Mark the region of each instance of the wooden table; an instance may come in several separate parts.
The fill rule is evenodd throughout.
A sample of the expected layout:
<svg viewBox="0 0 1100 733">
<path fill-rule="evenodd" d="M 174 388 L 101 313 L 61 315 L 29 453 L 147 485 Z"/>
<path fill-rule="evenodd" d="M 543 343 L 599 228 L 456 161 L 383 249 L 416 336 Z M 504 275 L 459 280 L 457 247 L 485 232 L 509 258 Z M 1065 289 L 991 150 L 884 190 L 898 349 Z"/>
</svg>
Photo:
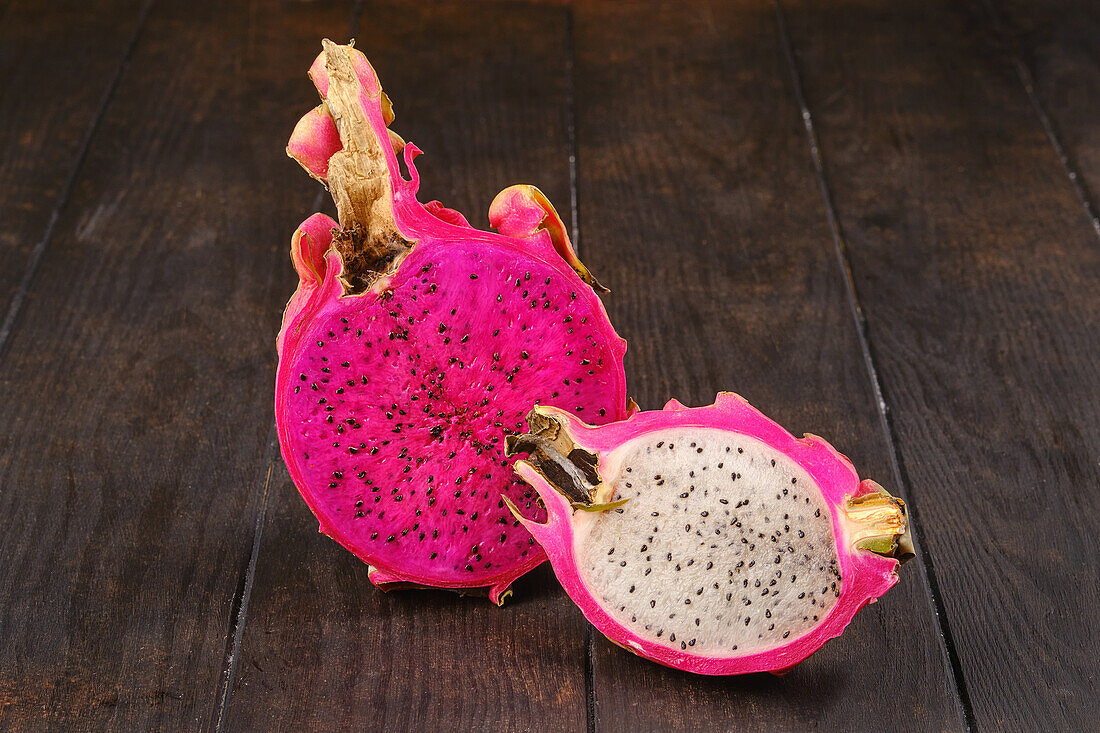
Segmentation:
<svg viewBox="0 0 1100 733">
<path fill-rule="evenodd" d="M 221 0 L 0 0 L 0 517 L 0 728 L 7 730 L 806 730 L 1095 730 L 1098 724 L 1100 429 L 1100 5 L 1084 0 L 906 0 L 650 3 L 225 2 Z M 545 566 L 524 579 L 505 608 L 441 592 L 376 592 L 362 564 L 323 536 L 286 475 L 273 434 L 274 334 L 295 281 L 286 251 L 296 222 L 329 202 L 282 150 L 295 118 L 317 102 L 304 74 L 323 37 L 359 39 L 398 107 L 397 131 L 422 147 L 423 199 L 438 198 L 481 221 L 494 192 L 517 181 L 539 184 L 573 224 L 586 262 L 610 288 L 609 315 L 628 341 L 631 393 L 648 409 L 672 396 L 699 405 L 732 388 L 793 430 L 821 433 L 911 505 L 919 550 L 898 587 L 857 618 L 847 633 L 786 677 L 697 678 L 641 661 L 593 634 Z"/>
</svg>

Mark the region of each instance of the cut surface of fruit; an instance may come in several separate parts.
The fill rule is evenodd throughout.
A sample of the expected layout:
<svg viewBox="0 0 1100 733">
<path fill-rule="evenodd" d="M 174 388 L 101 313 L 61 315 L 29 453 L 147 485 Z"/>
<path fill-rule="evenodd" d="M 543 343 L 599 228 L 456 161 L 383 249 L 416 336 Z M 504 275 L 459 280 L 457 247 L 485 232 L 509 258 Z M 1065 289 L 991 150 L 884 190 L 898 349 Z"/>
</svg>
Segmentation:
<svg viewBox="0 0 1100 733">
<path fill-rule="evenodd" d="M 354 48 L 326 42 L 310 73 L 325 102 L 298 123 L 286 150 L 334 194 L 339 222 L 318 213 L 301 224 L 292 241 L 291 255 L 301 283 L 287 306 L 279 339 L 276 414 L 281 451 L 297 487 L 327 533 L 372 566 L 370 580 L 383 588 L 422 585 L 466 590 L 485 587 L 498 603 L 513 580 L 546 559 L 542 550 L 506 508 L 505 495 L 530 519 L 543 516 L 531 489 L 513 475 L 503 436 L 525 430 L 524 417 L 532 402 L 553 404 L 596 423 L 620 419 L 628 414 L 622 363 L 626 343 L 616 335 L 592 286 L 596 281 L 577 259 L 560 220 L 542 193 L 527 185 L 504 190 L 493 204 L 490 215 L 500 234 L 472 228 L 463 216 L 435 202 L 417 202 L 416 148 L 387 129 L 394 112 L 366 58 Z"/>
<path fill-rule="evenodd" d="M 593 624 L 612 641 L 656 662 L 698 673 L 721 674 L 787 670 L 842 632 L 860 607 L 880 596 L 897 581 L 898 559 L 911 554 L 903 505 L 871 481 L 860 481 L 849 461 L 816 435 L 796 439 L 735 395 L 724 393 L 709 407 L 687 408 L 673 401 L 662 411 L 644 412 L 618 423 L 595 428 L 558 409 L 537 407 L 528 418 L 532 433 L 508 438 L 511 450 L 530 454 L 516 465 L 517 472 L 537 489 L 549 512 L 546 523 L 522 519 L 545 549 L 563 586 Z"/>
</svg>

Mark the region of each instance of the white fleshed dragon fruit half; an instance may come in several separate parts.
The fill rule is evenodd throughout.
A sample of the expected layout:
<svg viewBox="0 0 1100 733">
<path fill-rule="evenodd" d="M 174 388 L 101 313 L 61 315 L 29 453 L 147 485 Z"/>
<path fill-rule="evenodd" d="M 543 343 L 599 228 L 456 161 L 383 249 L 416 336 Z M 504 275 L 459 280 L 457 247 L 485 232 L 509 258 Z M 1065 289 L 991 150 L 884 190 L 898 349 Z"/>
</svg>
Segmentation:
<svg viewBox="0 0 1100 733">
<path fill-rule="evenodd" d="M 527 454 L 515 470 L 537 490 L 548 511 L 545 523 L 529 518 L 513 507 L 516 516 L 544 548 L 563 587 L 593 625 L 613 642 L 655 662 L 696 673 L 718 675 L 766 671 L 783 673 L 841 633 L 860 609 L 896 584 L 899 561 L 913 555 L 903 503 L 869 480 L 860 481 L 850 461 L 818 436 L 796 438 L 733 393 L 721 393 L 710 407 L 688 408 L 673 400 L 662 410 L 638 413 L 618 423 L 595 427 L 564 410 L 538 406 L 528 416 L 531 433 L 508 437 L 509 451 Z"/>
</svg>

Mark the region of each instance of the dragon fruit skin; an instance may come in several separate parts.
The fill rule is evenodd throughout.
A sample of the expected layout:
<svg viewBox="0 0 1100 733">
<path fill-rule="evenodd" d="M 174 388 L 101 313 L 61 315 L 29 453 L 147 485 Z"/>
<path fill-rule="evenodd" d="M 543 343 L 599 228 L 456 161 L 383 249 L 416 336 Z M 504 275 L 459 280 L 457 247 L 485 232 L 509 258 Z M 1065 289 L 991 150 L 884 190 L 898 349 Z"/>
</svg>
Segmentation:
<svg viewBox="0 0 1100 733">
<path fill-rule="evenodd" d="M 850 461 L 821 438 L 809 434 L 799 440 L 733 393 L 719 393 L 714 405 L 691 409 L 671 400 L 663 410 L 636 413 L 623 422 L 597 427 L 585 424 L 565 411 L 537 406 L 528 419 L 536 434 L 510 438 L 515 450 L 530 451 L 532 457 L 516 462 L 516 472 L 536 489 L 548 510 L 545 523 L 523 518 L 521 521 L 547 552 L 558 579 L 585 616 L 609 640 L 641 656 L 669 667 L 714 676 L 766 671 L 782 674 L 840 635 L 861 607 L 877 599 L 896 583 L 899 561 L 912 555 L 902 503 L 885 493 L 875 482 L 860 481 Z M 679 519 L 656 518 L 654 493 L 663 492 L 666 499 L 685 488 L 675 477 L 658 474 L 668 485 L 657 487 L 653 482 L 622 502 L 623 489 L 646 479 L 624 466 L 639 467 L 639 457 L 670 447 L 658 438 L 679 434 L 691 457 L 703 453 L 704 445 L 711 457 L 737 455 L 741 451 L 722 452 L 720 446 L 762 446 L 756 457 L 782 454 L 792 462 L 777 485 L 787 486 L 788 477 L 803 476 L 803 492 L 807 478 L 820 493 L 814 505 L 824 504 L 831 520 L 818 530 L 835 538 L 835 559 L 839 567 L 838 590 L 817 596 L 823 606 L 832 603 L 820 621 L 784 639 L 775 631 L 771 639 L 762 624 L 779 618 L 770 608 L 761 624 L 762 638 L 736 652 L 742 613 L 761 613 L 760 603 L 769 601 L 769 582 L 777 595 L 789 579 L 799 593 L 791 602 L 804 603 L 807 587 L 790 576 L 795 553 L 782 556 L 774 551 L 800 530 L 767 525 L 783 537 L 769 544 L 763 532 L 757 539 L 768 553 L 759 564 L 767 578 L 787 568 L 789 574 L 763 584 L 749 582 L 753 574 L 740 558 L 752 557 L 741 543 L 736 528 L 724 521 L 697 526 L 703 543 L 686 531 L 659 548 L 652 542 L 663 533 L 679 533 Z M 656 629 L 645 631 L 635 615 L 649 607 L 642 582 L 665 558 L 679 571 L 689 555 L 699 559 L 695 580 L 666 606 L 664 600 L 651 611 L 665 621 L 664 610 L 697 617 L 677 627 L 683 636 L 654 636 Z M 741 501 L 721 492 L 732 464 L 708 462 L 714 482 L 707 484 L 698 462 L 682 464 L 694 468 L 692 490 L 709 488 L 711 497 L 695 504 L 688 517 L 740 510 Z M 724 652 L 696 645 L 695 631 L 706 631 L 697 616 L 717 611 L 728 612 Z M 562 441 L 572 457 L 589 455 L 589 465 L 563 459 Z M 593 548 L 594 537 L 612 537 L 611 549 Z M 594 587 L 593 577 L 613 578 L 610 584 Z M 716 524 L 726 531 L 717 539 L 709 531 Z M 706 554 L 705 543 L 715 540 L 716 553 Z M 574 486 L 561 486 L 563 476 L 571 476 Z M 790 505 L 814 507 L 796 498 Z M 748 537 L 756 530 L 736 525 Z M 775 498 L 789 499 L 788 490 L 783 490 Z M 793 515 L 780 500 L 774 504 Z M 600 534 L 598 524 L 611 522 Z M 589 494 L 590 505 L 577 489 Z M 679 580 L 681 573 L 664 573 Z M 628 594 L 620 587 L 631 582 Z M 679 601 L 695 601 L 694 608 Z"/>
<path fill-rule="evenodd" d="M 287 152 L 332 191 L 341 221 L 317 213 L 302 223 L 292 239 L 291 254 L 300 282 L 285 311 L 279 335 L 275 409 L 280 446 L 291 477 L 326 533 L 371 566 L 369 577 L 379 588 L 426 586 L 464 590 L 487 587 L 491 600 L 500 604 L 513 581 L 546 559 L 542 550 L 511 515 L 501 495 L 520 505 L 530 519 L 543 516 L 531 489 L 516 478 L 504 453 L 504 434 L 523 430 L 523 417 L 533 401 L 554 404 L 597 421 L 622 419 L 628 413 L 623 369 L 624 341 L 616 335 L 593 288 L 599 286 L 577 259 L 559 217 L 542 194 L 531 186 L 513 186 L 498 195 L 489 212 L 498 233 L 475 230 L 461 215 L 436 202 L 418 203 L 417 149 L 388 130 L 393 110 L 366 58 L 351 47 L 328 43 L 309 72 L 325 103 L 302 118 L 291 137 Z M 401 154 L 408 176 L 403 177 L 397 155 Z"/>
</svg>

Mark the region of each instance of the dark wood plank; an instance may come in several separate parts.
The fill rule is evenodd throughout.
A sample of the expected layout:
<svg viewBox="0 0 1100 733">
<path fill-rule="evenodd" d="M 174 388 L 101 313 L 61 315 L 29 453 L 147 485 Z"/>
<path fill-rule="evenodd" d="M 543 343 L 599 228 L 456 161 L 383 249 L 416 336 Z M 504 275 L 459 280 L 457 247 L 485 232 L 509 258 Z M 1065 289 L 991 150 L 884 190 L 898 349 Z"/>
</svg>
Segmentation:
<svg viewBox="0 0 1100 733">
<path fill-rule="evenodd" d="M 256 576 L 243 635 L 238 677 L 228 705 L 226 730 L 325 730 L 367 727 L 388 730 L 583 730 L 585 723 L 583 620 L 544 566 L 521 581 L 503 609 L 482 598 L 462 598 L 447 592 L 401 591 L 383 594 L 368 583 L 365 565 L 316 530 L 317 524 L 280 466 L 273 481 Z M 427 152 L 419 161 L 424 199 L 439 198 L 483 225 L 490 200 L 501 188 L 522 180 L 540 185 L 568 218 L 570 196 L 566 126 L 565 13 L 559 6 L 498 3 L 401 4 L 372 3 L 364 8 L 357 45 L 369 56 L 396 106 L 395 130 Z M 303 70 L 312 57 L 301 56 L 295 79 L 304 87 Z M 302 196 L 296 208 L 304 218 L 310 198 Z"/>
<path fill-rule="evenodd" d="M 1100 425 L 1100 246 L 982 5 L 944 0 L 914 4 L 868 0 L 837 5 L 791 2 L 787 15 L 835 201 L 914 503 L 919 509 L 977 728 L 999 730 L 1074 730 L 1094 728 L 1100 708 L 1096 671 L 1098 644 L 1094 610 L 1100 602 L 1098 465 L 1095 444 Z"/>
<path fill-rule="evenodd" d="M 0 365 L 0 600 L 0 729 L 171 730 L 198 728 L 210 721 L 223 668 L 234 599 L 247 561 L 264 474 L 274 370 L 272 343 L 290 284 L 284 245 L 313 189 L 281 152 L 289 129 L 313 96 L 301 82 L 302 59 L 309 59 L 321 35 L 344 35 L 351 15 L 349 4 L 250 4 L 197 1 L 155 6 L 94 137 Z M 68 71 L 83 76 L 81 50 L 54 46 Z M 70 111 L 65 102 L 46 117 Z"/>
<path fill-rule="evenodd" d="M 867 475 L 891 484 L 890 452 L 879 418 L 812 164 L 773 9 L 756 3 L 694 3 L 690 14 L 674 3 L 575 5 L 580 221 L 588 260 L 615 293 L 610 305 L 611 317 L 631 343 L 627 366 L 635 396 L 645 408 L 658 408 L 673 395 L 688 404 L 710 404 L 718 390 L 735 390 L 794 431 L 811 431 L 829 437 Z M 846 633 L 785 677 L 700 678 L 652 665 L 599 638 L 595 646 L 595 711 L 598 730 L 783 730 L 958 729 L 961 723 L 945 657 L 917 562 L 903 568 L 900 585 L 857 617 Z"/>
<path fill-rule="evenodd" d="M 1044 0 L 1040 2 L 1022 2 L 1018 0 L 990 0 L 996 22 L 1003 28 L 1015 61 L 1021 65 L 1023 80 L 1032 87 L 1035 101 L 1048 119 L 1052 136 L 1087 208 L 1099 235 L 1098 198 L 1100 190 L 1100 80 L 1100 5 L 1086 0 Z"/>
<path fill-rule="evenodd" d="M 6 2 L 0 10 L 0 111 L 0 208 L 4 223 L 0 230 L 0 346 L 5 342 L 7 313 L 60 204 L 100 107 L 119 69 L 139 21 L 145 0 L 114 0 L 94 5 L 78 0 L 58 2 Z"/>
</svg>

